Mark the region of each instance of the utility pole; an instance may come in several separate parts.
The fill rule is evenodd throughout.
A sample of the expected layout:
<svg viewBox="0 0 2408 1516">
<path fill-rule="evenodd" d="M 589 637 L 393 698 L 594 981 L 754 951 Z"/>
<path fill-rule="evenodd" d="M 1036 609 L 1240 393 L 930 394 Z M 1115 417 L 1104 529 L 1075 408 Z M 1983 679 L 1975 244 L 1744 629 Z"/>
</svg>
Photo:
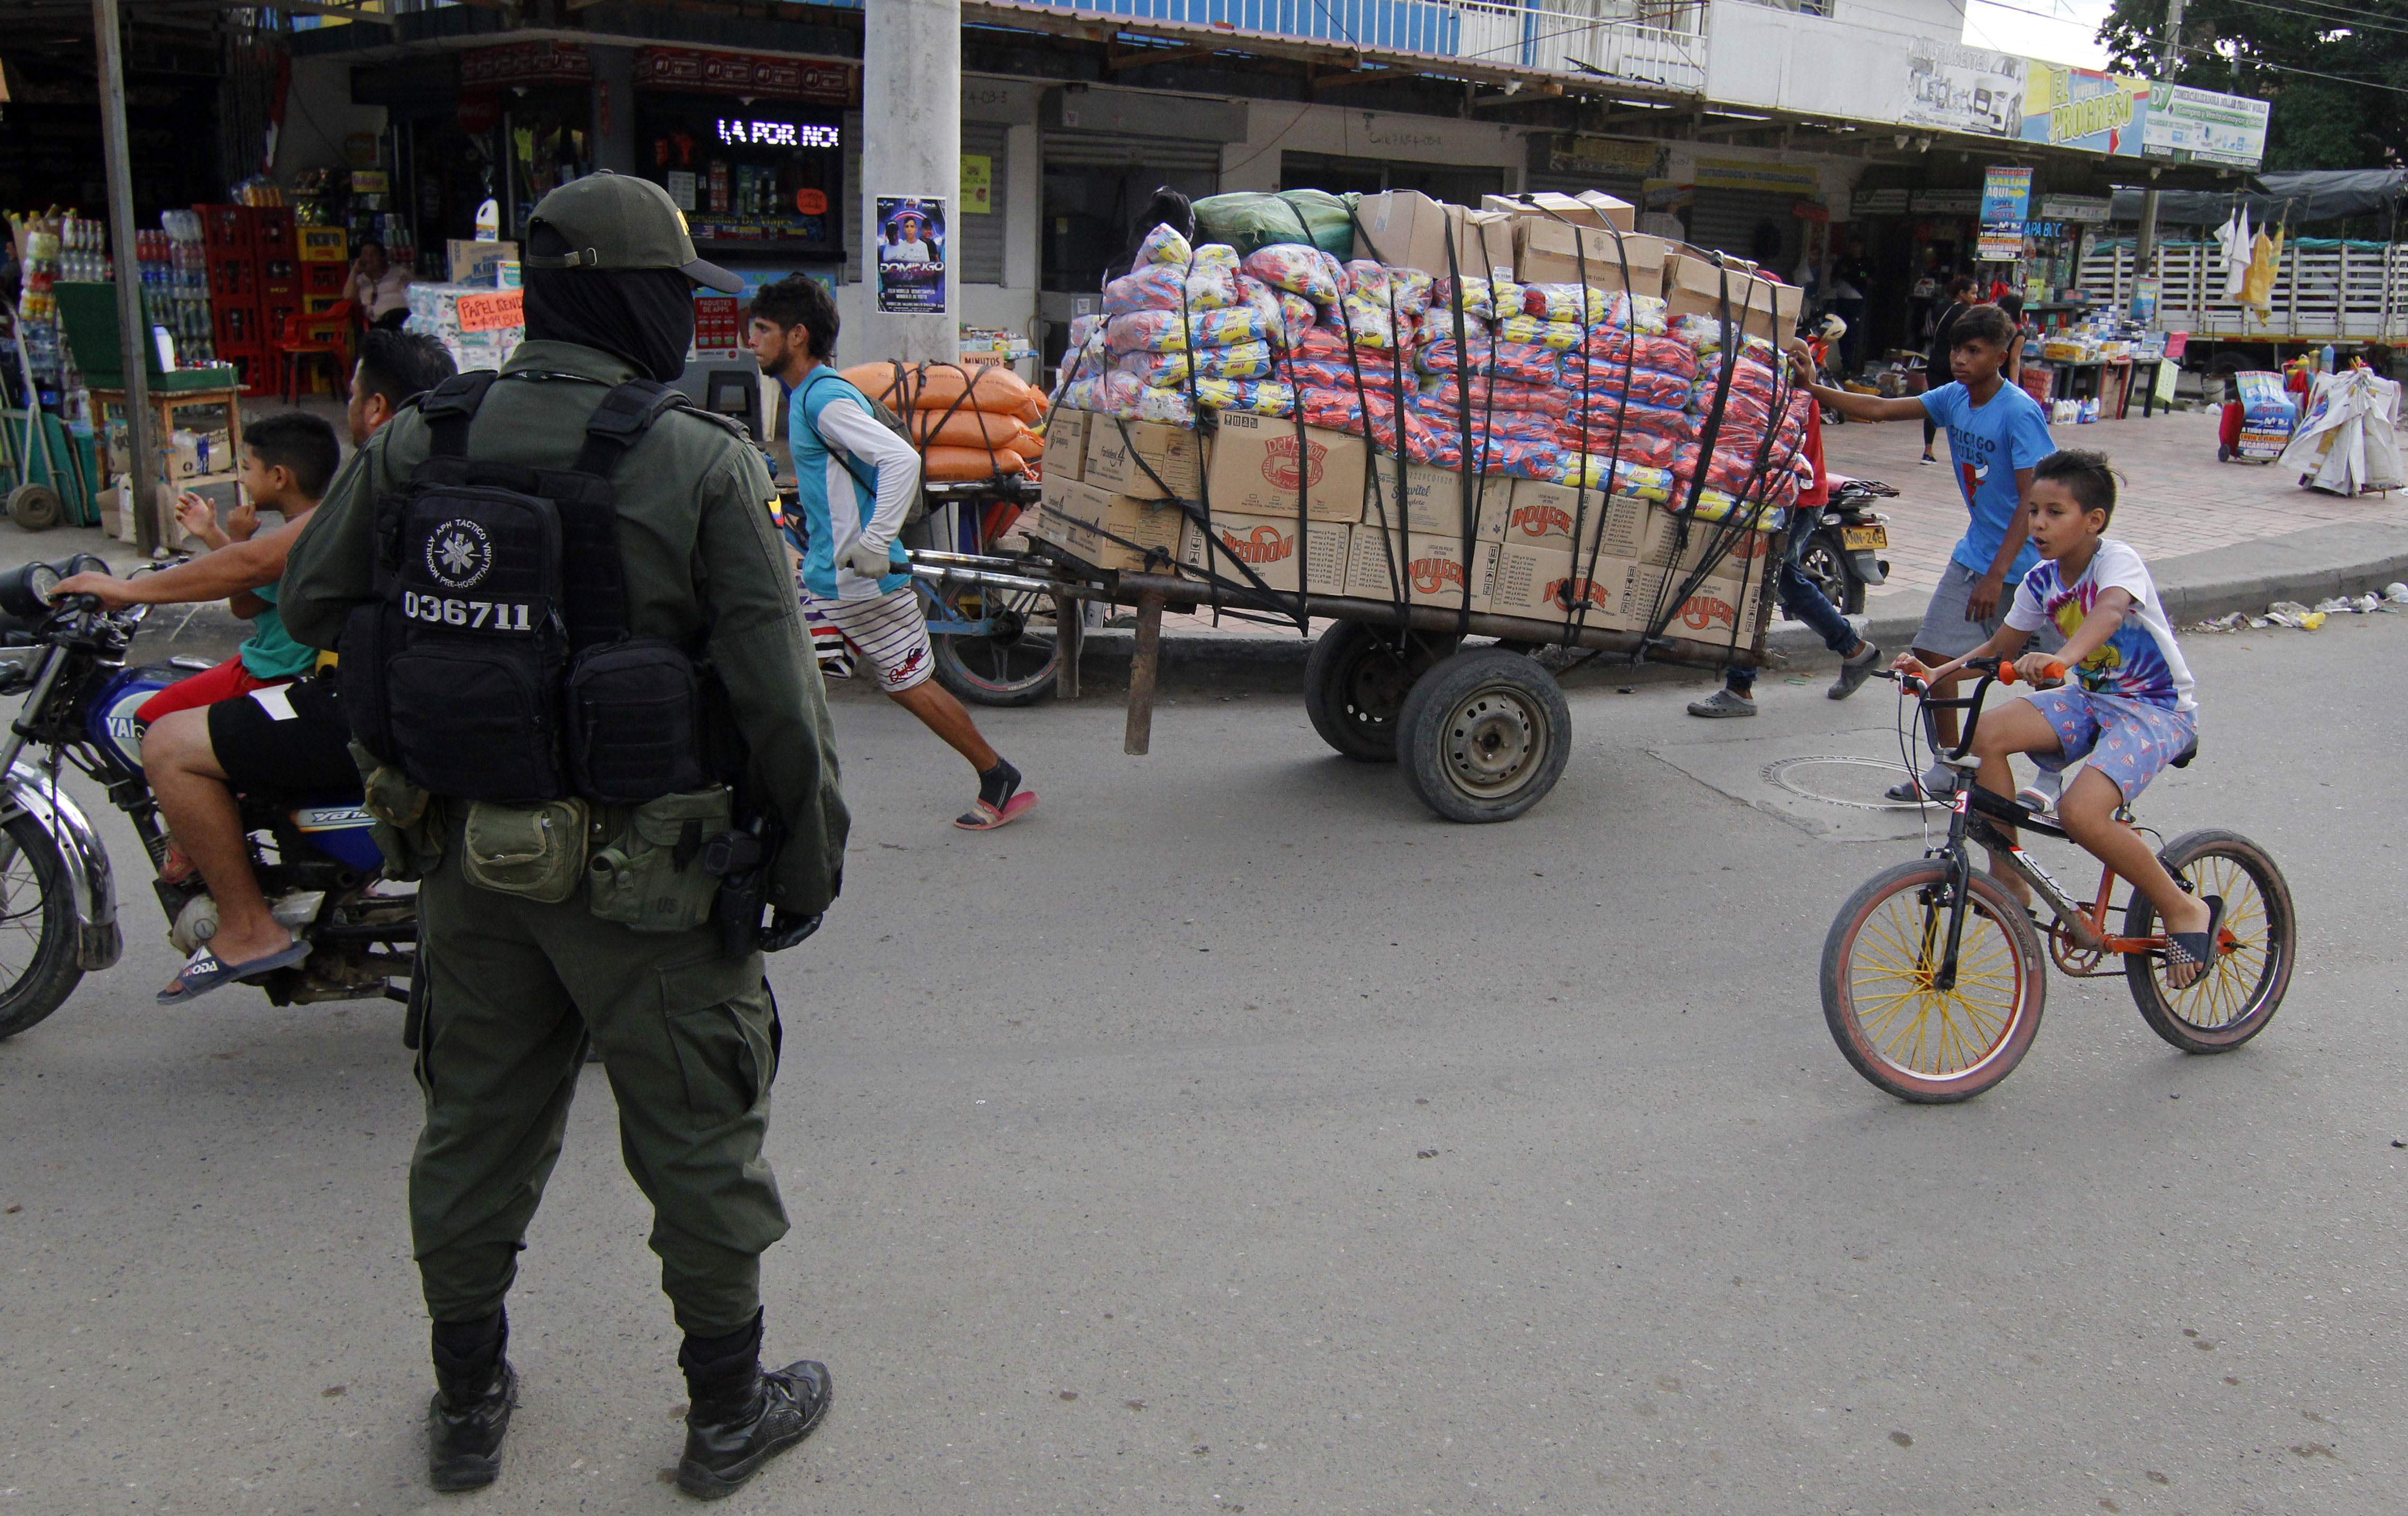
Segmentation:
<svg viewBox="0 0 2408 1516">
<path fill-rule="evenodd" d="M 146 356 L 150 336 L 143 307 L 131 187 L 118 0 L 93 0 L 112 257 L 120 333 L 129 469 L 125 508 L 135 514 L 137 551 L 148 557 L 162 545 L 156 483 L 160 470 L 150 433 Z"/>
<path fill-rule="evenodd" d="M 2159 193 L 2154 186 L 2144 192 L 2136 246 L 2134 275 L 2136 281 L 2149 273 L 2154 267 L 2157 250 Z M 2159 77 L 2170 85 L 2179 58 L 2179 38 L 2186 0 L 2167 0 L 2168 7 L 2159 47 Z"/>
<path fill-rule="evenodd" d="M 847 343 L 853 361 L 955 362 L 959 359 L 960 123 L 962 17 L 960 0 L 867 0 L 864 47 L 862 171 L 860 236 L 867 298 L 860 339 Z M 942 282 L 898 283 L 896 299 L 882 302 L 879 253 L 884 232 L 879 202 L 924 196 L 941 209 L 941 229 L 922 219 L 920 237 L 939 242 L 944 267 Z M 907 305 L 922 302 L 921 310 L 882 310 L 882 304 Z"/>
</svg>

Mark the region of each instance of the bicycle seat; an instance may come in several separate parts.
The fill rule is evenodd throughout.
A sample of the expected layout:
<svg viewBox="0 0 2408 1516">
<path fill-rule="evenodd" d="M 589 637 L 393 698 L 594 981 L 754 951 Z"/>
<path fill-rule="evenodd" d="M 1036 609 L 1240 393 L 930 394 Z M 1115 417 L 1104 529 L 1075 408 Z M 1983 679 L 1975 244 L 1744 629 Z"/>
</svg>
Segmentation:
<svg viewBox="0 0 2408 1516">
<path fill-rule="evenodd" d="M 2194 737 L 2179 755 L 2171 760 L 2171 766 L 2174 768 L 2186 768 L 2198 755 L 2199 747 L 2198 738 Z"/>
</svg>

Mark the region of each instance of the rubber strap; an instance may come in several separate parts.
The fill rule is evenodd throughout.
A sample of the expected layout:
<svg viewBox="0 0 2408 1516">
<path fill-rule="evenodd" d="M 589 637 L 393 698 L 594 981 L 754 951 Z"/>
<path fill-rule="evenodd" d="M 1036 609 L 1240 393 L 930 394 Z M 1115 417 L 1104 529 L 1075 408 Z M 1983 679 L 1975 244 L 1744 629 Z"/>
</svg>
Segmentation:
<svg viewBox="0 0 2408 1516">
<path fill-rule="evenodd" d="M 494 370 L 478 370 L 449 377 L 420 398 L 419 410 L 430 427 L 430 457 L 466 459 L 467 431 L 492 385 L 502 376 Z"/>
</svg>

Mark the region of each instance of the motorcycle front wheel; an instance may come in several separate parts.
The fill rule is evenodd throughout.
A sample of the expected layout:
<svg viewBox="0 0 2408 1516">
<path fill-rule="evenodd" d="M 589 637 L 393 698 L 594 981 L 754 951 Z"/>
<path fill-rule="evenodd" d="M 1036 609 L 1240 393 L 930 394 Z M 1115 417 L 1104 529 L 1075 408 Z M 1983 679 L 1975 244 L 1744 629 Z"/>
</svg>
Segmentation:
<svg viewBox="0 0 2408 1516">
<path fill-rule="evenodd" d="M 54 841 L 32 816 L 20 815 L 0 827 L 0 1040 L 21 1032 L 43 1020 L 70 996 L 83 975 L 78 961 L 77 930 L 64 867 Z"/>
</svg>

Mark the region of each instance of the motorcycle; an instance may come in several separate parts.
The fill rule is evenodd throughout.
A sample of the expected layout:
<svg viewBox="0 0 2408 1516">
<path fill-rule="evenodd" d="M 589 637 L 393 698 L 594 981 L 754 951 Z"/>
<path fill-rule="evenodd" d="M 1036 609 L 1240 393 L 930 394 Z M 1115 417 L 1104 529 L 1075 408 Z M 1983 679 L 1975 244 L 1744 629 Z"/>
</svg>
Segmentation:
<svg viewBox="0 0 2408 1516">
<path fill-rule="evenodd" d="M 1799 550 L 1799 568 L 1832 604 L 1849 615 L 1862 614 L 1868 586 L 1885 584 L 1889 564 L 1878 555 L 1888 546 L 1885 524 L 1889 517 L 1873 508 L 1875 500 L 1898 497 L 1898 488 L 1878 481 L 1831 476 L 1829 500 Z"/>
<path fill-rule="evenodd" d="M 62 767 L 68 764 L 96 783 L 131 822 L 156 873 L 169 846 L 141 764 L 138 709 L 160 690 L 209 665 L 193 658 L 125 668 L 126 655 L 147 607 L 108 614 L 92 597 L 49 598 L 63 578 L 108 566 L 88 554 L 55 564 L 31 563 L 0 575 L 0 698 L 23 693 L 21 711 L 0 748 L 0 926 L 17 929 L 0 933 L 0 1039 L 25 1031 L 57 1010 L 87 975 L 113 966 L 122 947 L 111 861 L 84 811 L 59 785 Z M 258 878 L 277 919 L 313 948 L 304 962 L 251 979 L 277 1005 L 380 997 L 404 1001 L 415 962 L 415 896 L 380 888 L 382 861 L 359 789 L 334 794 L 242 795 L 237 801 Z M 195 875 L 184 882 L 151 881 L 177 948 L 187 956 L 214 933 L 217 913 L 204 883 Z"/>
</svg>

